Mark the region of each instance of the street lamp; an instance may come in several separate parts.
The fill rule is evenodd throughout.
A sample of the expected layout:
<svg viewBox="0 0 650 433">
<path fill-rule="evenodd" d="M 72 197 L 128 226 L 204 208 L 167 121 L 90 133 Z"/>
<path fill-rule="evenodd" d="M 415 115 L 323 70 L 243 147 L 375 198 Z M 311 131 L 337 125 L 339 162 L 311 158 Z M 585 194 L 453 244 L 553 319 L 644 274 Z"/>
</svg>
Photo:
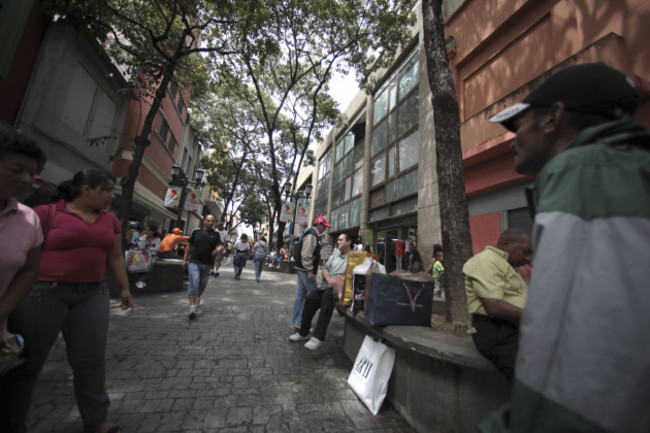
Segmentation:
<svg viewBox="0 0 650 433">
<path fill-rule="evenodd" d="M 303 199 L 308 200 L 310 197 L 313 185 L 309 184 L 304 187 L 302 191 L 291 191 L 292 184 L 289 182 L 285 182 L 285 197 L 292 202 L 295 198 L 295 203 L 293 207 L 293 211 L 292 218 L 289 229 L 290 237 L 289 251 L 293 256 L 293 249 L 294 233 L 296 214 L 297 214 L 298 202 L 299 199 Z"/>
<path fill-rule="evenodd" d="M 206 183 L 203 178 L 204 174 L 204 170 L 198 166 L 195 170 L 195 178 L 193 182 L 187 177 L 182 169 L 179 165 L 175 164 L 171 167 L 171 175 L 170 186 L 181 186 L 181 194 L 179 204 L 176 210 L 177 219 L 175 226 L 180 228 L 182 221 L 181 217 L 187 192 L 187 186 L 192 183 L 197 188 L 202 189 Z"/>
</svg>

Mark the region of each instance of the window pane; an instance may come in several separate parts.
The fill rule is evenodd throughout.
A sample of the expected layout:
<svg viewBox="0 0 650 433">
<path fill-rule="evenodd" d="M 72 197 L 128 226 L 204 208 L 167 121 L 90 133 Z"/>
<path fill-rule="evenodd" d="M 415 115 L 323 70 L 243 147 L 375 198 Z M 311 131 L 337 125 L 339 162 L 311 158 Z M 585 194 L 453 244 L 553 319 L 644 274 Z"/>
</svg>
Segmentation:
<svg viewBox="0 0 650 433">
<path fill-rule="evenodd" d="M 333 209 L 331 213 L 330 219 L 331 229 L 332 230 L 334 231 L 339 229 L 338 219 L 339 209 Z"/>
<path fill-rule="evenodd" d="M 329 187 L 329 176 L 327 176 L 319 180 L 318 185 L 318 190 L 317 194 L 319 198 L 320 197 L 328 193 Z"/>
<path fill-rule="evenodd" d="M 370 222 L 378 220 L 387 217 L 389 214 L 389 206 L 385 206 L 380 208 L 373 210 L 369 212 L 369 220 Z"/>
<path fill-rule="evenodd" d="M 391 147 L 388 151 L 388 178 L 391 178 L 395 173 L 394 166 L 395 168 L 395 147 Z"/>
<path fill-rule="evenodd" d="M 398 203 L 394 204 L 392 210 L 392 215 L 398 215 L 410 212 L 417 211 L 418 201 L 417 197 L 413 197 Z"/>
<path fill-rule="evenodd" d="M 353 159 L 354 165 L 354 169 L 357 169 L 363 166 L 364 160 L 364 141 L 362 140 L 361 142 L 357 143 L 357 144 L 354 149 L 354 154 Z"/>
<path fill-rule="evenodd" d="M 344 182 L 343 183 L 344 186 L 341 199 L 344 201 L 349 200 L 350 196 L 351 187 L 352 181 L 352 176 L 348 176 Z"/>
<path fill-rule="evenodd" d="M 373 186 L 378 184 L 385 180 L 385 153 L 376 158 L 372 161 L 371 174 L 371 185 Z"/>
<path fill-rule="evenodd" d="M 360 226 L 361 202 L 361 197 L 351 202 L 350 207 L 350 212 L 349 227 Z"/>
<path fill-rule="evenodd" d="M 345 229 L 349 227 L 350 211 L 350 205 L 349 203 L 339 208 L 339 210 L 338 219 L 339 223 L 338 227 L 341 229 Z"/>
<path fill-rule="evenodd" d="M 386 183 L 386 201 L 387 203 L 392 202 L 395 198 L 395 191 L 394 193 L 395 185 L 395 181 L 391 181 Z"/>
<path fill-rule="evenodd" d="M 342 140 L 338 142 L 336 146 L 336 151 L 335 162 L 338 162 L 343 157 L 344 153 L 345 142 L 346 141 Z"/>
<path fill-rule="evenodd" d="M 418 162 L 419 158 L 419 130 L 417 130 L 402 140 L 399 145 L 399 149 L 398 172 L 405 170 Z"/>
<path fill-rule="evenodd" d="M 352 189 L 351 197 L 352 196 L 353 197 L 357 195 L 362 193 L 363 185 L 363 170 L 361 169 L 355 172 L 353 176 Z"/>
<path fill-rule="evenodd" d="M 405 196 L 412 194 L 417 193 L 418 189 L 418 170 L 416 169 L 396 179 L 395 196 L 395 200 Z"/>
<path fill-rule="evenodd" d="M 389 110 L 393 110 L 396 106 L 397 100 L 397 88 L 396 81 L 397 80 L 393 79 L 390 84 L 390 101 Z"/>
<path fill-rule="evenodd" d="M 397 135 L 397 110 L 395 110 L 389 115 L 388 124 L 388 143 L 392 142 L 396 139 Z"/>
<path fill-rule="evenodd" d="M 321 158 L 319 165 L 319 179 L 321 179 L 330 171 L 331 165 L 331 151 L 328 152 L 328 153 Z"/>
<path fill-rule="evenodd" d="M 398 109 L 398 137 L 418 123 L 419 107 L 419 103 L 418 92 L 411 94 L 411 96 L 401 103 Z"/>
<path fill-rule="evenodd" d="M 419 80 L 419 56 L 420 55 L 416 54 L 402 71 L 400 75 L 399 92 L 400 100 L 404 98 L 408 92 L 412 89 L 418 84 Z"/>
<path fill-rule="evenodd" d="M 387 122 L 383 122 L 375 128 L 373 132 L 371 151 L 372 156 L 376 155 L 377 153 L 385 148 L 387 143 L 386 140 L 386 128 Z"/>
<path fill-rule="evenodd" d="M 345 153 L 349 152 L 353 149 L 354 145 L 355 135 L 351 132 L 349 133 L 348 133 L 345 139 Z"/>
<path fill-rule="evenodd" d="M 376 98 L 374 107 L 373 120 L 373 124 L 377 124 L 379 120 L 381 120 L 387 113 L 388 92 L 385 88 L 377 98 Z"/>
</svg>

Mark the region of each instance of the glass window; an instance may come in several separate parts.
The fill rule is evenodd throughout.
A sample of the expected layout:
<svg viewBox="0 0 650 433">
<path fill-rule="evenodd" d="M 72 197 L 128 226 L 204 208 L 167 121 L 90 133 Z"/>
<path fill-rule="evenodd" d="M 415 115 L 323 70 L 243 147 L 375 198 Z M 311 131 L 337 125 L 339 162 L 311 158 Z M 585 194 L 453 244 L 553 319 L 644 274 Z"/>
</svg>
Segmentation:
<svg viewBox="0 0 650 433">
<path fill-rule="evenodd" d="M 184 102 L 182 97 L 180 97 L 177 104 L 177 108 L 180 115 L 181 116 L 182 116 L 184 108 Z"/>
<path fill-rule="evenodd" d="M 171 135 L 169 145 L 168 147 L 170 152 L 173 154 L 177 143 L 174 137 L 172 136 Z"/>
<path fill-rule="evenodd" d="M 390 85 L 390 101 L 389 110 L 391 110 L 396 107 L 397 99 L 397 92 L 396 79 L 392 79 Z"/>
<path fill-rule="evenodd" d="M 393 141 L 397 138 L 397 110 L 395 110 L 389 115 L 388 124 L 388 141 L 389 143 Z"/>
<path fill-rule="evenodd" d="M 418 170 L 416 169 L 400 177 L 395 180 L 395 200 L 418 192 Z"/>
<path fill-rule="evenodd" d="M 377 124 L 379 120 L 381 120 L 387 113 L 388 98 L 388 94 L 387 89 L 384 89 L 377 97 L 375 101 L 373 116 L 373 124 Z"/>
<path fill-rule="evenodd" d="M 399 215 L 405 213 L 416 211 L 418 206 L 418 201 L 417 197 L 413 197 L 394 204 L 393 203 L 392 212 L 393 215 Z"/>
<path fill-rule="evenodd" d="M 395 198 L 395 180 L 387 182 L 386 187 L 386 202 L 392 202 Z"/>
<path fill-rule="evenodd" d="M 166 120 L 164 119 L 163 118 L 159 134 L 161 139 L 165 144 L 167 141 L 167 135 L 169 131 L 169 126 Z"/>
<path fill-rule="evenodd" d="M 417 91 L 410 96 L 402 103 L 400 105 L 398 109 L 398 137 L 409 130 L 418 123 L 419 111 L 419 99 Z"/>
<path fill-rule="evenodd" d="M 361 204 L 361 197 L 360 197 L 350 203 L 350 210 L 349 227 L 360 226 Z"/>
<path fill-rule="evenodd" d="M 338 213 L 338 223 L 339 221 L 338 227 L 341 229 L 345 229 L 349 227 L 350 227 L 349 221 L 350 217 L 350 203 L 347 203 L 339 208 Z"/>
<path fill-rule="evenodd" d="M 331 150 L 330 150 L 320 159 L 319 168 L 319 180 L 321 179 L 330 172 L 331 166 Z"/>
<path fill-rule="evenodd" d="M 389 216 L 389 206 L 385 206 L 380 208 L 372 210 L 369 213 L 369 218 L 370 222 L 372 222 Z"/>
<path fill-rule="evenodd" d="M 357 169 L 363 166 L 364 162 L 364 142 L 362 139 L 354 148 L 354 154 L 353 158 L 354 162 L 354 169 Z"/>
<path fill-rule="evenodd" d="M 371 186 L 374 186 L 384 181 L 385 177 L 385 153 L 380 155 L 372 161 L 371 172 Z"/>
<path fill-rule="evenodd" d="M 349 200 L 350 196 L 351 187 L 352 181 L 352 176 L 348 176 L 344 182 L 342 183 L 344 186 L 341 198 L 343 202 L 344 201 Z"/>
<path fill-rule="evenodd" d="M 331 213 L 330 219 L 331 229 L 333 231 L 335 231 L 339 229 L 338 218 L 339 213 L 339 209 L 333 209 Z"/>
<path fill-rule="evenodd" d="M 352 172 L 352 166 L 353 154 L 351 153 L 342 158 L 344 159 L 336 165 L 334 171 L 334 184 L 337 184 Z"/>
<path fill-rule="evenodd" d="M 419 130 L 417 130 L 402 140 L 399 144 L 398 172 L 400 172 L 419 162 Z"/>
<path fill-rule="evenodd" d="M 374 129 L 372 138 L 371 151 L 372 156 L 376 155 L 379 152 L 385 148 L 387 143 L 386 138 L 386 128 L 387 122 L 383 122 Z"/>
<path fill-rule="evenodd" d="M 395 172 L 395 147 L 391 147 L 388 151 L 388 178 L 390 178 L 394 176 Z"/>
<path fill-rule="evenodd" d="M 406 96 L 408 92 L 416 86 L 419 82 L 419 56 L 417 53 L 402 70 L 400 74 L 399 93 L 400 100 Z"/>
<path fill-rule="evenodd" d="M 354 147 L 355 135 L 351 132 L 350 132 L 346 135 L 345 140 L 345 147 L 344 151 L 346 154 L 351 151 Z"/>
<path fill-rule="evenodd" d="M 327 194 L 329 190 L 329 176 L 326 177 L 318 181 L 317 192 L 317 196 L 320 197 Z"/>
<path fill-rule="evenodd" d="M 344 154 L 344 150 L 345 144 L 344 140 L 342 140 L 338 142 L 336 146 L 336 151 L 335 162 L 338 162 L 342 158 Z"/>
<path fill-rule="evenodd" d="M 362 193 L 363 185 L 363 170 L 360 169 L 355 172 L 353 176 L 351 197 L 352 196 L 353 197 Z"/>
</svg>

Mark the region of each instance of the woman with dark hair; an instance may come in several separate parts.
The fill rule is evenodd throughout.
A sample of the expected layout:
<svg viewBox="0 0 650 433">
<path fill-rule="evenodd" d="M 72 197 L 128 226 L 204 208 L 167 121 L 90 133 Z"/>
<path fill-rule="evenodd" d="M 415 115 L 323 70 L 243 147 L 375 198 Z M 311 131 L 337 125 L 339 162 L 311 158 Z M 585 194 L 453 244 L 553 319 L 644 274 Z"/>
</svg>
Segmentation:
<svg viewBox="0 0 650 433">
<path fill-rule="evenodd" d="M 236 241 L 233 247 L 233 265 L 235 273 L 234 279 L 239 280 L 243 269 L 246 265 L 246 262 L 251 250 L 250 242 L 248 241 L 248 237 L 246 233 L 241 235 L 240 239 Z"/>
<path fill-rule="evenodd" d="M 15 199 L 30 188 L 36 174 L 42 169 L 45 162 L 45 155 L 34 141 L 16 132 L 0 130 L 0 234 L 5 246 L 0 253 L 0 374 L 18 363 L 19 337 L 6 333 L 6 318 L 34 286 L 38 273 L 42 236 L 38 216 L 28 207 L 19 202 Z M 0 376 L 0 389 L 4 387 Z M 1 423 L 0 431 L 5 431 Z"/>
<path fill-rule="evenodd" d="M 26 417 L 35 383 L 60 330 L 65 340 L 68 360 L 73 371 L 75 395 L 85 432 L 118 433 L 120 428 L 107 420 L 109 400 L 105 387 L 105 367 L 104 354 L 108 333 L 109 309 L 109 291 L 104 278 L 106 266 L 121 289 L 122 309 L 133 309 L 121 242 L 121 227 L 115 215 L 106 211 L 114 197 L 113 189 L 115 184 L 113 177 L 105 171 L 86 169 L 75 174 L 72 180 L 62 183 L 58 188 L 60 201 L 35 208 L 43 226 L 44 238 L 37 284 L 10 317 L 9 328 L 25 337 L 24 363 L 8 373 L 7 383 L 3 383 L 2 393 L 11 396 L 8 407 L 12 431 L 24 431 Z"/>
</svg>

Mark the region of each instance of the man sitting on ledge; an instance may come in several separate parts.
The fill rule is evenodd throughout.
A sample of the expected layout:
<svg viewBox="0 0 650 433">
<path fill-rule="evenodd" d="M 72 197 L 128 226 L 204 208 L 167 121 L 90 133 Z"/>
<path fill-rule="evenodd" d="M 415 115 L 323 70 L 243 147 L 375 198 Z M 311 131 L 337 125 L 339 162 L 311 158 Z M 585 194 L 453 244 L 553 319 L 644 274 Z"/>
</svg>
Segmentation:
<svg viewBox="0 0 650 433">
<path fill-rule="evenodd" d="M 489 246 L 466 262 L 463 267 L 468 306 L 468 310 L 472 317 L 473 332 L 472 337 L 478 351 L 491 361 L 507 378 L 512 383 L 519 336 L 519 324 L 527 295 L 527 286 L 517 268 L 532 261 L 531 238 L 529 231 L 519 228 L 513 228 L 502 233 L 495 247 Z"/>
</svg>

